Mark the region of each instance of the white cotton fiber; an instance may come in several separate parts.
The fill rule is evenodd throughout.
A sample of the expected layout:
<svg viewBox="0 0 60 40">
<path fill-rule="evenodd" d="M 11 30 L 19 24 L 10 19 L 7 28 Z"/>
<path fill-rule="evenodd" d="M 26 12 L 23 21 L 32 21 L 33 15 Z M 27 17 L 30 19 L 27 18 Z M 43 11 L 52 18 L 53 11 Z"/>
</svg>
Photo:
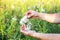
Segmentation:
<svg viewBox="0 0 60 40">
<path fill-rule="evenodd" d="M 21 26 L 22 25 L 28 22 L 30 20 L 26 17 L 28 16 L 24 16 L 20 21 Z"/>
<path fill-rule="evenodd" d="M 22 25 L 26 24 L 25 25 L 28 27 L 24 29 L 26 30 L 30 30 L 32 25 L 29 21 L 30 20 L 26 17 L 28 16 L 24 16 L 20 21 L 20 24 Z"/>
</svg>

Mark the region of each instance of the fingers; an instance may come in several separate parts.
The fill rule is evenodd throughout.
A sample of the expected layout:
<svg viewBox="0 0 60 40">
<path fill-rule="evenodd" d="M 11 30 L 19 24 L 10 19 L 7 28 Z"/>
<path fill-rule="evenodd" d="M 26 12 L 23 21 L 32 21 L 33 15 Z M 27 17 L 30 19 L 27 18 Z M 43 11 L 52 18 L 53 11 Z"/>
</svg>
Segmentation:
<svg viewBox="0 0 60 40">
<path fill-rule="evenodd" d="M 25 35 L 29 35 L 28 31 L 24 29 L 27 27 L 24 25 L 23 24 L 20 28 L 20 32 L 21 32 Z"/>
<path fill-rule="evenodd" d="M 25 15 L 29 18 L 32 18 L 33 14 L 33 10 L 29 10 Z"/>
<path fill-rule="evenodd" d="M 28 16 L 28 18 L 32 18 L 33 16 L 33 14 L 32 14 Z"/>
<path fill-rule="evenodd" d="M 29 10 L 28 13 L 27 11 L 25 15 L 30 15 L 32 12 L 32 10 Z"/>
<path fill-rule="evenodd" d="M 31 30 L 24 30 L 24 28 L 22 27 L 20 29 L 21 32 L 23 33 L 24 35 L 27 35 L 27 36 L 33 36 L 34 31 L 31 31 Z M 23 28 L 23 29 L 22 28 Z"/>
<path fill-rule="evenodd" d="M 20 31 L 25 35 L 35 37 L 35 38 L 39 38 L 38 32 L 37 34 L 35 31 L 31 30 L 26 30 L 24 29 L 24 25 L 22 25 Z"/>
<path fill-rule="evenodd" d="M 33 34 L 34 32 L 30 30 L 22 30 L 21 32 L 25 35 L 29 36 L 33 36 Z"/>
<path fill-rule="evenodd" d="M 20 30 L 26 30 L 24 29 L 28 27 L 24 24 L 24 26 L 23 24 L 20 28 Z"/>
<path fill-rule="evenodd" d="M 27 17 L 30 18 L 38 18 L 39 16 L 38 12 L 31 10 L 29 10 L 26 14 Z"/>
<path fill-rule="evenodd" d="M 26 35 L 30 35 L 31 36 L 30 34 L 33 32 L 30 30 L 25 30 L 26 26 L 27 25 L 22 25 L 20 28 L 20 32 L 21 32 Z"/>
</svg>

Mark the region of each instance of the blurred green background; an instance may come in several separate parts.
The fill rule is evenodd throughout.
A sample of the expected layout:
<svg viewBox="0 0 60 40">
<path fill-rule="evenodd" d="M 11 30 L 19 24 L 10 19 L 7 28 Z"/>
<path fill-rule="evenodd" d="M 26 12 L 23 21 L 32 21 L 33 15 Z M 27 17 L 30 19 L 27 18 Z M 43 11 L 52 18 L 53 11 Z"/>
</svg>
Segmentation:
<svg viewBox="0 0 60 40">
<path fill-rule="evenodd" d="M 60 0 L 0 0 L 0 40 L 38 40 L 38 39 L 27 36 L 24 36 L 20 31 L 20 26 L 19 22 L 22 17 L 24 16 L 25 12 L 27 12 L 29 10 L 33 10 L 38 12 L 42 12 L 42 8 L 44 11 L 44 13 L 56 13 L 60 12 Z M 60 24 L 53 24 L 43 20 L 39 19 L 30 19 L 31 23 L 33 24 L 33 28 L 32 29 L 38 32 L 47 33 L 60 33 Z"/>
</svg>

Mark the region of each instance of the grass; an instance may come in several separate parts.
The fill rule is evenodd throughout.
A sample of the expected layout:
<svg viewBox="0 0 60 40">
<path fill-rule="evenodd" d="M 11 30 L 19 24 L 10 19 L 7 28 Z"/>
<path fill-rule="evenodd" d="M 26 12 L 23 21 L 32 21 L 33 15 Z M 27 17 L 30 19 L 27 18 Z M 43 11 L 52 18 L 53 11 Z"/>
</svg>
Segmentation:
<svg viewBox="0 0 60 40">
<path fill-rule="evenodd" d="M 60 12 L 60 0 L 49 0 L 51 1 L 46 0 L 42 2 L 42 0 L 37 1 L 39 0 L 34 1 L 34 0 L 33 1 L 31 0 L 27 1 L 29 0 L 25 1 L 27 2 L 20 0 L 21 1 L 17 0 L 16 1 L 12 0 L 8 1 L 10 0 L 0 0 L 0 10 L 1 8 L 0 13 L 0 40 L 38 40 L 38 39 L 27 36 L 23 35 L 20 31 L 20 26 L 19 22 L 22 17 L 23 17 L 25 12 L 31 9 L 32 10 L 34 10 L 38 12 L 41 12 L 41 9 L 44 8 L 45 9 L 45 13 L 55 13 Z M 33 25 L 32 29 L 38 32 L 47 33 L 60 33 L 60 24 L 53 24 L 48 22 L 41 19 L 30 19 L 30 20 Z M 6 2 L 6 3 L 5 4 L 5 2 Z M 23 2 L 24 2 L 24 3 L 23 4 Z M 31 5 L 31 3 L 32 3 L 32 4 Z"/>
</svg>

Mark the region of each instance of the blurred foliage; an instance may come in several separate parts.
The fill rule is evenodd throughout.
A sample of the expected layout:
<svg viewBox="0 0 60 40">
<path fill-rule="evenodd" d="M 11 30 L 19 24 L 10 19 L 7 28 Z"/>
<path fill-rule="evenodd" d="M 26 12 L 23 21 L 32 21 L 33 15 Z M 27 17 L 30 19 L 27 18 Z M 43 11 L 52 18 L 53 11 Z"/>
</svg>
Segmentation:
<svg viewBox="0 0 60 40">
<path fill-rule="evenodd" d="M 45 9 L 45 13 L 55 13 L 60 12 L 60 0 L 0 0 L 0 40 L 36 40 L 38 39 L 27 36 L 22 35 L 22 33 L 20 33 L 20 26 L 19 22 L 21 18 L 22 18 L 26 11 L 30 10 L 34 10 L 38 12 L 43 12 L 41 11 L 43 7 L 44 11 Z M 53 24 L 40 19 L 32 19 L 30 20 L 33 25 L 33 28 L 32 29 L 38 32 L 47 33 L 60 33 L 60 24 Z"/>
</svg>

